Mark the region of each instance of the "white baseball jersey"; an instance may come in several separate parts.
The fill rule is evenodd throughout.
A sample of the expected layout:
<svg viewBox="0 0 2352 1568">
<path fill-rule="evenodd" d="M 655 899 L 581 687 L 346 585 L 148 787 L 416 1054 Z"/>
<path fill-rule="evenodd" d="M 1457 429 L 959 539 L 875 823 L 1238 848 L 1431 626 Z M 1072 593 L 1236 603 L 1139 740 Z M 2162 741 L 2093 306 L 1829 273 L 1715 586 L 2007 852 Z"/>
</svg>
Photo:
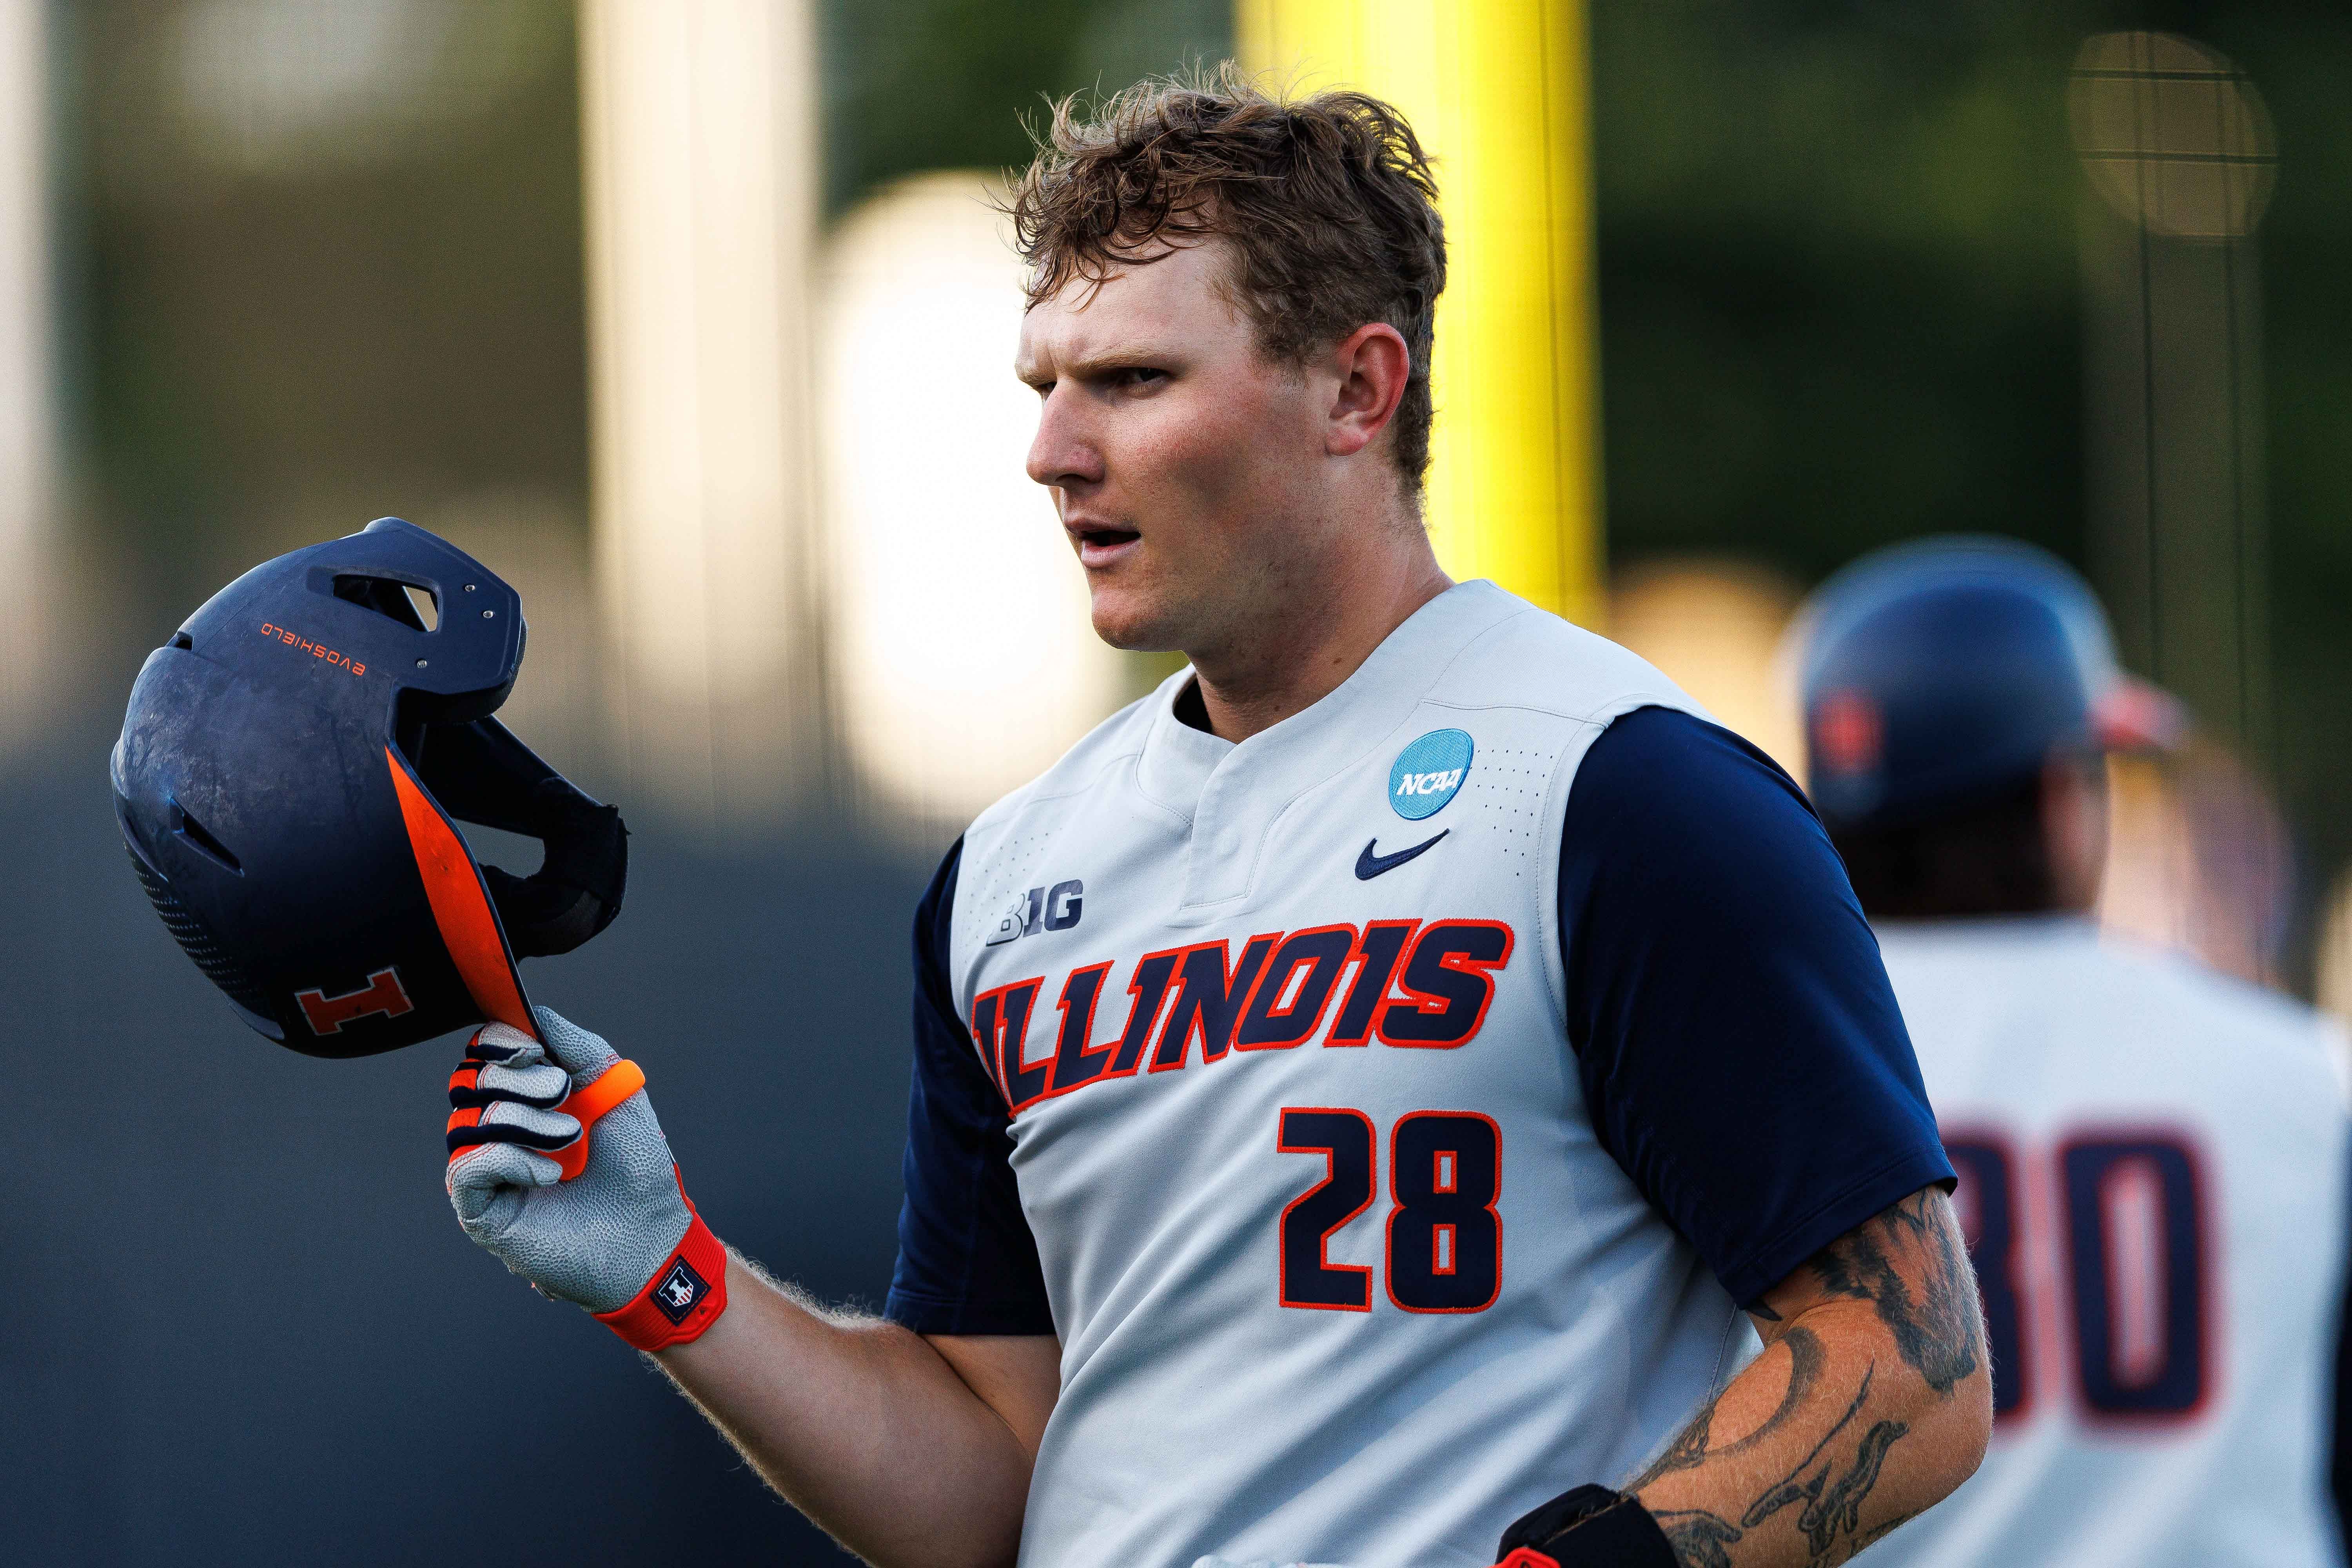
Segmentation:
<svg viewBox="0 0 2352 1568">
<path fill-rule="evenodd" d="M 1020 1560 L 1028 1568 L 1182 1568 L 1202 1556 L 1383 1568 L 1485 1564 L 1515 1516 L 1580 1482 L 1628 1476 L 1756 1347 L 1739 1311 L 1822 1244 L 1947 1173 L 1884 973 L 1832 854 L 1792 785 L 1640 659 L 1485 584 L 1465 584 L 1424 605 L 1322 701 L 1236 746 L 1183 722 L 1184 674 L 1105 723 L 1046 773 L 983 814 L 948 860 L 918 921 L 917 1063 L 893 1320 L 932 1334 L 1059 1333 L 1063 1386 L 1035 1466 Z"/>
<path fill-rule="evenodd" d="M 2315 1568 L 2341 1561 L 2325 1483 L 2346 1228 L 2346 1115 L 2330 1029 L 2306 1009 L 2175 958 L 2103 938 L 2086 920 L 2048 918 L 1885 923 L 1880 940 L 1960 1183 L 1956 1198 L 1981 1281 L 1995 1368 L 1996 1434 L 1981 1469 L 1954 1495 L 1866 1555 L 1872 1568 L 2065 1564 L 2070 1568 Z"/>
</svg>

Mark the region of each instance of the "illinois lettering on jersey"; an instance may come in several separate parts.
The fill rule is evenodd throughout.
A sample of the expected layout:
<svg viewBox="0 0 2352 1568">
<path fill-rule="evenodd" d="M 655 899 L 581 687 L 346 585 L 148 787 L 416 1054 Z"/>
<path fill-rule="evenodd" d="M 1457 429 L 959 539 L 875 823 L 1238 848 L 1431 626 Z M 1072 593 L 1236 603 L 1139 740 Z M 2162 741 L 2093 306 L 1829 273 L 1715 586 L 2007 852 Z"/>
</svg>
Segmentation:
<svg viewBox="0 0 2352 1568">
<path fill-rule="evenodd" d="M 1511 1518 L 1580 1480 L 1630 1474 L 1756 1347 L 1739 1311 L 1840 1233 L 1948 1173 L 1876 952 L 1830 847 L 1792 784 L 1637 658 L 1481 583 L 1426 605 L 1322 702 L 1236 746 L 1181 721 L 1182 674 L 1102 726 L 1045 775 L 983 814 L 943 864 L 917 921 L 916 1065 L 892 1319 L 928 1334 L 1058 1333 L 1064 1378 L 1032 1479 L 1022 1562 L 1188 1565 L 1202 1555 L 1381 1568 L 1479 1560 Z M 1031 930 L 1030 890 L 1083 888 L 1083 918 Z"/>
<path fill-rule="evenodd" d="M 1052 1054 L 1029 1060 L 1030 1024 L 1051 977 L 1041 975 L 994 987 L 976 997 L 970 1024 L 982 1058 L 1012 1117 L 1040 1101 L 1146 1070 L 1156 1073 L 1221 1062 L 1228 1054 L 1299 1047 L 1319 1034 L 1325 1046 L 1366 1046 L 1375 1036 L 1385 1044 L 1431 1048 L 1458 1048 L 1477 1035 L 1495 994 L 1494 972 L 1507 963 L 1516 940 L 1510 927 L 1496 921 L 1404 919 L 1253 934 L 1235 958 L 1228 938 L 1148 953 L 1131 961 L 1084 963 L 1059 978 Z M 1107 989 L 1125 979 L 1125 1015 L 1115 1034 L 1095 1045 L 1096 1014 Z"/>
<path fill-rule="evenodd" d="M 2326 1489 L 2333 1374 L 2344 1265 L 2347 1117 L 2331 1029 L 2300 1005 L 2099 933 L 2085 919 L 2056 917 L 1886 923 L 1881 942 L 1959 1179 L 1955 1201 L 1979 1278 L 1993 1367 L 1996 1423 L 1992 1447 L 1975 1478 L 1926 1516 L 1862 1558 L 1874 1567 L 1953 1568 L 1986 1563 L 2146 1568 L 2317 1568 L 2342 1561 Z"/>
</svg>

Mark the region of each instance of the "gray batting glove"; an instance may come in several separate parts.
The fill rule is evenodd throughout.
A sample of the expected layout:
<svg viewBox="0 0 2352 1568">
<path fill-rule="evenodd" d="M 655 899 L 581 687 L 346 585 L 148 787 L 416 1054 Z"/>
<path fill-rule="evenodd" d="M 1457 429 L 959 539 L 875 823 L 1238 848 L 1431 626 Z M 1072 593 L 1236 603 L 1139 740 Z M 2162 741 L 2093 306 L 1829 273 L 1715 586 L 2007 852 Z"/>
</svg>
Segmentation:
<svg viewBox="0 0 2352 1568">
<path fill-rule="evenodd" d="M 449 1158 L 444 1181 L 463 1230 L 543 1294 L 579 1303 L 639 1349 L 654 1350 L 698 1337 L 725 1307 L 725 1253 L 683 1194 L 677 1168 L 635 1065 L 620 1058 L 604 1040 L 543 1007 L 533 1009 L 541 1038 L 497 1023 L 478 1031 L 450 1083 Z"/>
</svg>

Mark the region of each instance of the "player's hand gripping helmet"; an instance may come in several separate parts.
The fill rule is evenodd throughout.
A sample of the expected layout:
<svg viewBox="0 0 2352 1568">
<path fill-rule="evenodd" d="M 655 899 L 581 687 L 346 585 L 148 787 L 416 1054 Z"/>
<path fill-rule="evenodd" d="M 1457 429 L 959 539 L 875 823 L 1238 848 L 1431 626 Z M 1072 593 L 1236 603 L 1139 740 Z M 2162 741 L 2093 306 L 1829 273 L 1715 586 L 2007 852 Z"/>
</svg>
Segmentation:
<svg viewBox="0 0 2352 1568">
<path fill-rule="evenodd" d="M 386 517 L 358 533 L 292 552 L 254 569 L 212 597 L 142 668 L 110 767 L 117 811 L 137 873 L 168 929 L 252 1028 L 298 1052 L 333 1058 L 378 1054 L 488 1020 L 535 1033 L 515 960 L 576 948 L 618 913 L 625 879 L 625 832 L 616 810 L 589 799 L 490 716 L 509 694 L 524 653 L 525 626 L 517 593 L 461 552 L 415 524 Z M 452 818 L 538 837 L 546 847 L 542 868 L 525 879 L 476 862 Z"/>
</svg>

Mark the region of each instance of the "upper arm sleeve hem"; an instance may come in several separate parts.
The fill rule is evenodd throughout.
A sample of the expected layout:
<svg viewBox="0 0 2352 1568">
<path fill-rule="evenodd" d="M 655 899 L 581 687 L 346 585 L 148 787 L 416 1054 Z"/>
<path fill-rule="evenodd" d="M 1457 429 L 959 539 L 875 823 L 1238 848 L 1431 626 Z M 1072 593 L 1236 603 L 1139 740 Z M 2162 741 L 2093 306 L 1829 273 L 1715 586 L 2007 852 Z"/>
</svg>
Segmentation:
<svg viewBox="0 0 2352 1568">
<path fill-rule="evenodd" d="M 1939 1185 L 1948 1192 L 1956 1182 L 1949 1161 L 1939 1151 L 1912 1151 L 1847 1186 L 1764 1244 L 1747 1259 L 1718 1276 L 1727 1291 L 1746 1310 L 1759 1304 L 1766 1294 L 1823 1247 L 1925 1186 Z"/>
</svg>

